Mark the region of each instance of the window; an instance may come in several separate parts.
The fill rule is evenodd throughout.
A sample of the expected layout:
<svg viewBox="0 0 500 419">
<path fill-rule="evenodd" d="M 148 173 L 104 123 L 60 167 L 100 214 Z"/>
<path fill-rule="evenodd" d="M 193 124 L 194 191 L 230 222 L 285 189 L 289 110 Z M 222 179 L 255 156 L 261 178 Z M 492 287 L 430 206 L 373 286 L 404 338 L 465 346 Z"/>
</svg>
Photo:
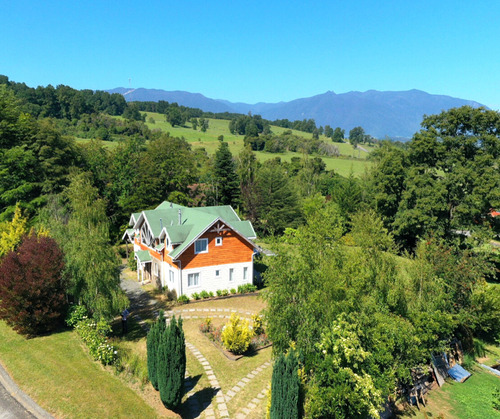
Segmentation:
<svg viewBox="0 0 500 419">
<path fill-rule="evenodd" d="M 218 246 L 222 246 L 222 237 L 216 237 L 215 245 Z"/>
<path fill-rule="evenodd" d="M 195 242 L 195 254 L 204 253 L 208 253 L 208 239 L 204 238 L 205 239 L 200 239 L 196 241 Z"/>
<path fill-rule="evenodd" d="M 194 287 L 199 285 L 199 273 L 191 273 L 193 274 L 188 274 L 188 287 Z"/>
<path fill-rule="evenodd" d="M 234 277 L 234 270 L 235 269 L 231 268 L 229 270 L 229 281 L 233 281 Z"/>
<path fill-rule="evenodd" d="M 246 280 L 247 278 L 248 267 L 244 267 L 243 270 L 243 279 Z"/>
<path fill-rule="evenodd" d="M 174 273 L 173 271 L 169 271 L 169 279 L 170 283 L 173 283 L 174 281 Z"/>
<path fill-rule="evenodd" d="M 220 276 L 220 271 L 218 270 L 215 271 L 215 276 L 218 277 Z"/>
</svg>

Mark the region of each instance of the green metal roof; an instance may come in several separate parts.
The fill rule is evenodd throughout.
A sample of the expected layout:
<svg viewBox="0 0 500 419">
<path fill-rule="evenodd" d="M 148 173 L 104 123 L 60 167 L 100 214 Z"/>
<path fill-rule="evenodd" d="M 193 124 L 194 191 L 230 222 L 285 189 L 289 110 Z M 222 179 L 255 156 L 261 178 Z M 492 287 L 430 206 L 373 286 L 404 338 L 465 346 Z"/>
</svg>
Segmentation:
<svg viewBox="0 0 500 419">
<path fill-rule="evenodd" d="M 141 251 L 136 251 L 135 254 L 136 258 L 138 259 L 140 263 L 143 263 L 152 262 L 152 259 L 150 254 L 149 251 L 145 250 L 139 250 Z"/>
<path fill-rule="evenodd" d="M 165 230 L 173 244 L 180 244 L 168 254 L 174 259 L 184 251 L 193 241 L 216 221 L 219 219 L 227 224 L 247 239 L 254 239 L 256 235 L 251 223 L 248 221 L 242 221 L 230 206 L 194 207 L 186 207 L 165 201 L 154 210 L 145 210 L 141 214 L 149 226 L 155 238 L 159 238 L 163 230 Z M 180 211 L 180 223 L 179 220 L 179 209 Z"/>
</svg>

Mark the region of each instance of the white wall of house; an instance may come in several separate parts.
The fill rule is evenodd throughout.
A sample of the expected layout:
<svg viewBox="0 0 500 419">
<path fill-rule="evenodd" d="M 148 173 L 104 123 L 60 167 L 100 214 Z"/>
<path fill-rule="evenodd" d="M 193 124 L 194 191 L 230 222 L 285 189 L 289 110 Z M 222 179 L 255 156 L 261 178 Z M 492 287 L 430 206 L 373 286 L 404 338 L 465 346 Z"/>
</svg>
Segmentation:
<svg viewBox="0 0 500 419">
<path fill-rule="evenodd" d="M 237 289 L 239 285 L 252 284 L 253 280 L 253 262 L 246 262 L 242 263 L 228 264 L 188 269 L 182 269 L 182 293 L 190 297 L 194 293 L 199 293 L 202 291 L 212 292 L 215 294 L 217 290 L 230 289 Z M 189 285 L 190 274 L 192 280 L 196 278 L 196 273 L 198 276 L 198 285 Z M 180 290 L 176 289 L 178 295 L 181 295 Z"/>
<path fill-rule="evenodd" d="M 180 297 L 179 289 L 180 291 L 179 274 L 179 269 L 177 269 L 165 262 L 161 263 L 162 277 L 162 285 L 163 287 L 167 286 L 169 290 L 175 290 Z"/>
</svg>

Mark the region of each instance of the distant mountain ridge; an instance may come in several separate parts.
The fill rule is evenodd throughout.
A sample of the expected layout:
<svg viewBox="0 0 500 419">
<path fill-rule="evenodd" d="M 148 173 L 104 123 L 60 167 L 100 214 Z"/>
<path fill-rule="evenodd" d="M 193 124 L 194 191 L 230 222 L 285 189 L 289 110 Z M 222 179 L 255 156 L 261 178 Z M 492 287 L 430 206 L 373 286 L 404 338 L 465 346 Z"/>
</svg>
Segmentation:
<svg viewBox="0 0 500 419">
<path fill-rule="evenodd" d="M 287 102 L 246 104 L 247 103 L 235 103 L 224 100 L 207 98 L 201 94 L 182 91 L 168 91 L 156 89 L 137 89 L 115 88 L 107 92 L 123 94 L 127 101 L 155 101 L 164 100 L 172 103 L 201 109 L 208 112 L 229 112 L 258 114 L 269 120 L 281 119 L 298 120 L 313 118 L 319 126 L 329 125 L 334 128 L 338 126 L 346 130 L 346 135 L 354 126 L 362 126 L 367 133 L 377 138 L 384 138 L 385 136 L 409 138 L 420 129 L 420 124 L 424 115 L 436 114 L 454 107 L 468 105 L 474 107 L 486 106 L 474 101 L 439 95 L 434 95 L 416 89 L 407 91 L 381 91 L 371 90 L 364 92 L 351 91 L 347 93 L 337 94 L 332 91 L 306 98 L 301 98 Z"/>
</svg>

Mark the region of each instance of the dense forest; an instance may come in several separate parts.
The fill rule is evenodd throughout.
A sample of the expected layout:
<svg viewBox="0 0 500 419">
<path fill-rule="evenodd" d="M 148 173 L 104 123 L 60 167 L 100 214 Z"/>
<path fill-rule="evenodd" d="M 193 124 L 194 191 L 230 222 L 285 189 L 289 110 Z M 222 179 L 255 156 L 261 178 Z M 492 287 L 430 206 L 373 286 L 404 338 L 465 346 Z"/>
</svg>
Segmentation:
<svg viewBox="0 0 500 419">
<path fill-rule="evenodd" d="M 500 294 L 487 282 L 499 282 L 500 252 L 489 243 L 500 235 L 500 218 L 491 211 L 500 208 L 500 114 L 491 110 L 463 107 L 424 117 L 421 128 L 406 146 L 381 140 L 370 156 L 373 166 L 362 176 L 343 177 L 327 169 L 321 157 L 339 155 L 333 144 L 318 140 L 318 134 L 343 141 L 344 130 L 319 127 L 312 121 L 267 121 L 256 115 L 211 114 L 165 102 L 126 103 L 121 95 L 61 86 L 31 88 L 0 75 L 0 300 L 9 302 L 7 266 L 20 266 L 13 251 L 23 245 L 32 253 L 38 244 L 66 273 L 57 282 L 57 295 L 67 294 L 99 318 L 113 318 L 127 303 L 119 288 L 119 264 L 112 246 L 119 242 L 131 213 L 155 207 L 164 200 L 189 206 L 232 205 L 241 216 L 252 221 L 259 235 L 276 250 L 264 277 L 268 327 L 276 357 L 293 348 L 301 375 L 301 402 L 308 417 L 365 417 L 374 413 L 389 396 L 412 383 L 412 370 L 428 361 L 432 352 L 445 349 L 454 337 L 462 340 L 465 350 L 474 352 L 474 339 L 500 340 Z M 162 113 L 173 126 L 196 121 L 196 126 L 207 127 L 209 119 L 228 119 L 231 132 L 243 135 L 244 149 L 234 157 L 222 137 L 213 155 L 161 130 L 152 130 L 144 123 L 146 110 Z M 39 325 L 17 324 L 5 306 L 0 306 L 0 318 L 13 322 L 16 329 L 33 335 L 54 329 L 60 320 L 56 312 L 47 314 L 45 323 Z M 277 158 L 259 162 L 254 151 L 302 151 L 288 162 Z M 272 125 L 308 132 L 308 139 L 287 132 L 272 134 Z M 371 141 L 359 126 L 349 136 L 354 144 Z M 106 148 L 100 140 L 115 140 L 116 147 Z M 64 307 L 59 298 L 56 311 L 62 312 Z"/>
</svg>

